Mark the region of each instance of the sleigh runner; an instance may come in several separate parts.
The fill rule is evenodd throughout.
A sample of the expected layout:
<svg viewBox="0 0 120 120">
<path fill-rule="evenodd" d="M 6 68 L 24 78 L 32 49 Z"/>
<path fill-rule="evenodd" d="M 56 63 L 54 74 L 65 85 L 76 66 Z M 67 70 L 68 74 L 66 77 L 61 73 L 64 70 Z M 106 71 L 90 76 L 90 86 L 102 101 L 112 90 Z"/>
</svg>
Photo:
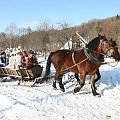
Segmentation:
<svg viewBox="0 0 120 120">
<path fill-rule="evenodd" d="M 42 67 L 38 65 L 39 66 L 36 66 L 30 69 L 23 68 L 19 68 L 18 70 L 13 69 L 15 70 L 11 70 L 10 68 L 2 67 L 0 68 L 0 72 L 1 82 L 4 81 L 4 82 L 8 79 L 4 79 L 4 77 L 8 77 L 15 78 L 19 79 L 18 85 L 32 86 L 36 83 L 40 83 L 42 82 L 42 78 L 41 76 L 43 68 L 44 67 Z"/>
</svg>

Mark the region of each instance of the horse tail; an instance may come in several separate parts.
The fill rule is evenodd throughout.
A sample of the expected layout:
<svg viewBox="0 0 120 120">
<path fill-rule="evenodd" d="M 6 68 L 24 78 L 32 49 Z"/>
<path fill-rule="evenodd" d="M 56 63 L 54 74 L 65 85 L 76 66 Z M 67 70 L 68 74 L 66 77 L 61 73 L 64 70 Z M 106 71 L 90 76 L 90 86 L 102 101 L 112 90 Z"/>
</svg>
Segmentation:
<svg viewBox="0 0 120 120">
<path fill-rule="evenodd" d="M 50 71 L 51 63 L 51 58 L 54 52 L 51 52 L 47 60 L 46 68 L 44 77 L 46 78 L 47 77 L 50 75 Z"/>
</svg>

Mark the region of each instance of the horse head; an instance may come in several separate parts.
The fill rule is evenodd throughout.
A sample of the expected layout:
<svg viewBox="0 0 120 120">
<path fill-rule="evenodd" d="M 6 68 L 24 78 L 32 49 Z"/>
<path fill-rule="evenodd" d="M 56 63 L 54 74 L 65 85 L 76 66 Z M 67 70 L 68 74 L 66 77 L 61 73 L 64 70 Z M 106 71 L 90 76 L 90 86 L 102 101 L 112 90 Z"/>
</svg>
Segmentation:
<svg viewBox="0 0 120 120">
<path fill-rule="evenodd" d="M 116 42 L 111 39 L 112 40 L 109 40 L 105 37 L 107 36 L 103 36 L 99 35 L 99 40 L 100 40 L 98 49 L 99 49 L 100 52 L 108 56 L 108 57 L 112 57 L 116 59 L 116 60 L 120 59 L 120 57 L 117 46 Z"/>
<path fill-rule="evenodd" d="M 114 48 L 113 56 L 112 54 L 112 56 L 116 61 L 120 61 L 120 55 L 118 47 L 116 42 L 112 40 L 112 37 L 109 41 L 109 43 L 112 45 L 110 46 Z"/>
<path fill-rule="evenodd" d="M 114 42 L 116 41 L 108 40 L 104 34 L 104 36 L 100 35 L 98 35 L 98 36 L 89 42 L 86 46 L 87 49 L 84 50 L 85 54 L 89 60 L 96 64 L 104 64 L 100 59 L 101 57 L 102 59 L 104 55 L 110 57 L 112 57 L 116 60 L 120 60 L 120 56 L 118 51 L 117 44 Z M 93 56 L 92 53 L 96 53 L 96 56 L 98 57 Z"/>
</svg>

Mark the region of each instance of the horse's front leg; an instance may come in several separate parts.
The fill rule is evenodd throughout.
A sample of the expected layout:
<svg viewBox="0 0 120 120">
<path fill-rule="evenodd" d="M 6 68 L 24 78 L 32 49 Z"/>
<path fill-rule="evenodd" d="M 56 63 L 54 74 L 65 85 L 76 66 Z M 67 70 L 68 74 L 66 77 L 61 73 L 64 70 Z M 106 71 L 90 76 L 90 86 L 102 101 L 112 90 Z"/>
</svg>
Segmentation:
<svg viewBox="0 0 120 120">
<path fill-rule="evenodd" d="M 97 93 L 95 85 L 96 82 L 95 75 L 92 75 L 91 78 L 90 82 L 91 80 L 91 86 L 92 92 L 94 96 L 99 95 L 101 94 Z"/>
<path fill-rule="evenodd" d="M 99 80 L 100 80 L 101 77 L 99 69 L 96 71 L 97 78 L 95 79 L 95 83 Z M 92 75 L 91 74 L 89 84 L 92 84 L 92 78 L 91 80 Z M 95 85 L 94 83 L 95 90 L 96 89 L 97 89 Z"/>
<path fill-rule="evenodd" d="M 95 84 L 99 79 L 100 81 L 101 77 L 99 69 L 96 71 L 97 78 L 95 80 Z M 97 89 L 96 86 L 95 89 Z"/>
<path fill-rule="evenodd" d="M 81 74 L 80 73 L 80 77 L 79 86 L 75 87 L 74 91 L 72 92 L 75 93 L 79 92 L 82 87 L 84 86 L 85 82 L 85 77 L 86 77 L 85 73 Z"/>
</svg>

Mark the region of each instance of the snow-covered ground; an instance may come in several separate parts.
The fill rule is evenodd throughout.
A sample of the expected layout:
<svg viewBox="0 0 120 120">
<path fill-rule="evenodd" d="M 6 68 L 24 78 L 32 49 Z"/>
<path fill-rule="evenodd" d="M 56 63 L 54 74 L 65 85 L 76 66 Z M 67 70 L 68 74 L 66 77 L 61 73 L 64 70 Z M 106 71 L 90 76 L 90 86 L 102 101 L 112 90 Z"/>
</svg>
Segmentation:
<svg viewBox="0 0 120 120">
<path fill-rule="evenodd" d="M 120 76 L 119 78 L 120 72 L 120 63 L 116 64 L 118 65 L 111 65 L 114 67 L 112 67 L 108 65 L 104 65 L 100 67 L 101 76 L 102 76 L 101 80 L 97 82 L 97 90 L 100 94 L 101 92 L 101 97 L 94 97 L 91 92 L 89 88 L 88 80 L 86 80 L 86 85 L 82 88 L 80 92 L 73 94 L 72 90 L 73 90 L 75 86 L 73 84 L 76 82 L 70 82 L 65 85 L 66 91 L 62 93 L 59 89 L 57 90 L 53 90 L 52 87 L 52 82 L 46 83 L 38 85 L 35 87 L 31 87 L 17 86 L 18 81 L 14 81 L 2 82 L 0 84 L 0 120 L 120 120 Z M 64 78 L 63 82 L 68 80 L 67 74 Z M 40 64 L 44 66 L 45 69 L 45 62 L 44 62 Z M 54 71 L 53 66 L 51 69 L 53 73 Z M 39 58 L 39 60 L 43 61 L 43 59 Z M 89 76 L 87 76 L 87 79 L 89 79 Z M 44 69 L 43 72 L 44 74 Z"/>
</svg>

